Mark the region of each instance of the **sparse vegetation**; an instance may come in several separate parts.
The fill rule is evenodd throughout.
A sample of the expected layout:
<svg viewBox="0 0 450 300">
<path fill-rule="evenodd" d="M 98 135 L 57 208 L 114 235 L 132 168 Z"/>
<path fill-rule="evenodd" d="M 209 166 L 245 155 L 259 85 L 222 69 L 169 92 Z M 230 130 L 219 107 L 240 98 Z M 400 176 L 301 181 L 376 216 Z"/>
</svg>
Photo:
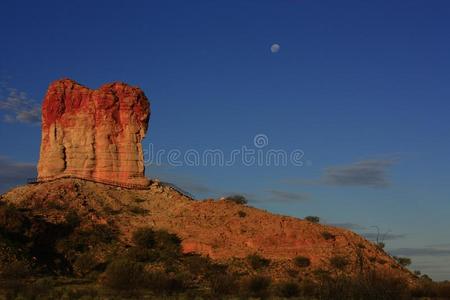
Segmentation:
<svg viewBox="0 0 450 300">
<path fill-rule="evenodd" d="M 8 294 L 8 299 L 78 299 L 113 298 L 118 296 L 124 298 L 193 297 L 200 299 L 219 299 L 225 297 L 258 298 L 262 299 L 276 297 L 315 300 L 372 300 L 409 299 L 410 295 L 444 297 L 448 295 L 450 288 L 448 284 L 434 282 L 425 275 L 415 274 L 421 283 L 411 292 L 404 280 L 391 274 L 376 273 L 371 269 L 361 268 L 361 275 L 353 278 L 349 267 L 354 258 L 338 255 L 330 258 L 328 269 L 312 269 L 310 258 L 306 256 L 296 256 L 285 271 L 284 279 L 271 278 L 275 268 L 278 273 L 278 261 L 274 263 L 256 253 L 227 265 L 219 264 L 204 256 L 181 253 L 181 238 L 167 231 L 145 227 L 132 232 L 132 245 L 126 245 L 117 238 L 118 231 L 109 221 L 102 224 L 86 221 L 82 212 L 80 216 L 74 211 L 60 212 L 60 223 L 50 223 L 41 218 L 29 218 L 26 212 L 0 203 L 0 258 L 7 254 L 11 261 L 5 264 L 0 260 L 0 296 Z M 391 260 L 373 255 L 366 262 L 391 264 Z M 322 237 L 328 240 L 336 238 L 334 234 L 324 231 Z M 409 262 L 407 258 L 396 258 L 404 266 Z M 364 244 L 357 244 L 357 250 L 364 249 Z M 242 214 L 237 210 L 238 217 L 247 217 Z"/>
<path fill-rule="evenodd" d="M 145 209 L 138 206 L 133 206 L 129 208 L 129 211 L 134 214 L 139 215 L 145 215 L 149 213 L 149 211 Z"/>
<path fill-rule="evenodd" d="M 242 288 L 243 288 L 243 294 L 248 297 L 267 298 L 269 295 L 269 289 L 271 285 L 272 280 L 268 277 L 259 275 L 256 275 L 244 280 Z"/>
<path fill-rule="evenodd" d="M 311 264 L 311 262 L 309 258 L 304 256 L 298 256 L 294 258 L 294 262 L 296 266 L 303 268 L 309 267 Z"/>
<path fill-rule="evenodd" d="M 241 218 L 245 218 L 247 216 L 246 212 L 242 211 L 238 211 L 238 216 Z"/>
<path fill-rule="evenodd" d="M 393 256 L 393 257 L 400 265 L 404 267 L 409 266 L 412 262 L 410 258 L 405 257 L 401 257 Z"/>
<path fill-rule="evenodd" d="M 349 263 L 349 261 L 345 256 L 339 255 L 337 255 L 330 258 L 330 263 L 333 268 L 340 270 L 344 270 Z"/>
<path fill-rule="evenodd" d="M 126 259 L 122 259 L 120 260 L 114 261 L 110 264 L 108 266 L 105 272 L 105 285 L 110 288 L 117 290 L 133 290 L 141 287 L 145 280 L 143 265 Z"/>
<path fill-rule="evenodd" d="M 335 239 L 335 235 L 334 235 L 331 233 L 327 231 L 325 231 L 321 233 L 322 237 L 326 240 L 333 240 Z"/>
<path fill-rule="evenodd" d="M 305 220 L 312 223 L 320 223 L 320 218 L 317 216 L 307 216 L 306 215 Z"/>
<path fill-rule="evenodd" d="M 248 202 L 245 196 L 241 195 L 231 195 L 224 198 L 225 201 L 229 201 L 240 205 L 244 205 L 248 203 Z"/>
<path fill-rule="evenodd" d="M 276 290 L 279 297 L 288 298 L 298 297 L 300 294 L 300 287 L 298 283 L 293 281 L 288 281 L 290 282 L 283 282 L 278 285 Z"/>
<path fill-rule="evenodd" d="M 250 265 L 254 270 L 258 270 L 263 268 L 269 266 L 270 262 L 270 260 L 262 257 L 259 255 L 255 253 L 248 256 L 247 255 L 247 260 Z"/>
<path fill-rule="evenodd" d="M 155 233 L 153 229 L 149 228 L 141 228 L 139 229 L 133 233 L 132 239 L 135 244 L 139 247 L 144 248 L 150 248 L 154 247 L 155 243 Z"/>
</svg>

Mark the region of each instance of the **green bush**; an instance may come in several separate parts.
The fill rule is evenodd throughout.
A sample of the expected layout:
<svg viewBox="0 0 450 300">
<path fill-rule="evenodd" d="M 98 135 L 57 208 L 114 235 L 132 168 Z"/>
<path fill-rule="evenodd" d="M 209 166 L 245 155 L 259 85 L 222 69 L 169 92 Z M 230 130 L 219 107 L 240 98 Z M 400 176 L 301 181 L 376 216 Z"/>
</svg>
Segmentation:
<svg viewBox="0 0 450 300">
<path fill-rule="evenodd" d="M 270 260 L 262 257 L 255 253 L 247 256 L 247 260 L 248 262 L 254 270 L 258 270 L 261 269 L 270 265 Z"/>
<path fill-rule="evenodd" d="M 334 235 L 331 233 L 327 231 L 325 231 L 321 233 L 322 237 L 326 240 L 333 240 L 335 239 L 335 235 Z"/>
<path fill-rule="evenodd" d="M 146 273 L 145 278 L 145 288 L 151 290 L 154 294 L 158 295 L 179 293 L 185 291 L 188 287 L 187 281 L 185 274 L 180 273 L 176 274 L 168 274 L 167 272 L 157 271 L 154 271 Z"/>
<path fill-rule="evenodd" d="M 153 248 L 155 244 L 155 233 L 153 229 L 149 228 L 140 228 L 133 233 L 132 240 L 136 245 L 137 246 L 143 248 Z"/>
<path fill-rule="evenodd" d="M 294 258 L 294 263 L 299 267 L 305 268 L 310 266 L 311 264 L 310 258 L 302 256 L 298 256 Z"/>
<path fill-rule="evenodd" d="M 283 282 L 277 285 L 277 292 L 278 296 L 286 298 L 290 298 L 297 297 L 300 295 L 300 288 L 298 283 L 291 281 L 287 282 Z"/>
<path fill-rule="evenodd" d="M 104 284 L 108 287 L 112 289 L 119 290 L 133 290 L 137 289 L 142 286 L 145 282 L 146 277 L 144 271 L 142 264 L 137 263 L 129 260 L 123 259 L 119 259 L 121 260 L 114 261 L 109 264 L 104 274 Z"/>
<path fill-rule="evenodd" d="M 305 220 L 312 223 L 320 223 L 320 218 L 317 216 L 307 216 L 306 215 Z"/>
<path fill-rule="evenodd" d="M 88 253 L 83 253 L 85 254 L 82 254 L 77 258 L 73 264 L 73 269 L 75 274 L 79 276 L 85 276 L 94 270 L 98 266 L 98 262 L 94 256 L 92 254 Z"/>
<path fill-rule="evenodd" d="M 133 207 L 129 208 L 129 211 L 134 214 L 139 215 L 145 215 L 149 213 L 149 210 L 142 208 L 138 206 L 131 206 Z"/>
<path fill-rule="evenodd" d="M 210 285 L 212 294 L 215 295 L 219 296 L 235 294 L 238 289 L 239 285 L 237 276 L 233 274 L 223 273 L 221 274 L 216 274 L 215 276 L 211 276 L 208 278 Z"/>
<path fill-rule="evenodd" d="M 243 290 L 244 295 L 248 297 L 267 298 L 270 294 L 271 278 L 264 276 L 257 275 L 252 277 L 251 277 L 244 281 L 243 286 L 244 292 Z"/>
<path fill-rule="evenodd" d="M 393 256 L 393 257 L 401 266 L 405 267 L 411 264 L 412 262 L 410 258 L 405 257 L 401 257 Z"/>
<path fill-rule="evenodd" d="M 248 202 L 245 196 L 241 195 L 232 195 L 225 197 L 224 201 L 229 201 L 237 204 L 244 205 L 248 203 Z"/>
<path fill-rule="evenodd" d="M 157 250 L 138 247 L 132 247 L 128 249 L 126 253 L 126 257 L 131 260 L 137 262 L 154 262 L 158 260 L 159 260 L 160 256 L 159 252 Z"/>
<path fill-rule="evenodd" d="M 348 259 L 345 256 L 337 255 L 330 258 L 330 264 L 335 268 L 341 270 L 345 269 L 345 268 L 349 263 Z"/>
<path fill-rule="evenodd" d="M 30 276 L 31 272 L 29 265 L 24 261 L 14 261 L 4 266 L 0 271 L 0 278 L 10 280 L 14 280 L 23 279 L 29 276 Z"/>
<path fill-rule="evenodd" d="M 172 234 L 164 230 L 157 230 L 159 231 L 155 231 L 155 248 L 167 254 L 175 255 L 179 255 L 181 252 L 181 240 L 176 234 Z"/>
</svg>

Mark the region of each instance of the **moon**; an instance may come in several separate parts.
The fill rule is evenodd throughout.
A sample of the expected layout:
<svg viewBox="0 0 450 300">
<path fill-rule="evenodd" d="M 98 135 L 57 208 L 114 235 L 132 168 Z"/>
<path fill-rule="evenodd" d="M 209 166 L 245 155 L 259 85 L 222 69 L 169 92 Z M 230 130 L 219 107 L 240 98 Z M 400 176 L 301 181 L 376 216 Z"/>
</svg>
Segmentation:
<svg viewBox="0 0 450 300">
<path fill-rule="evenodd" d="M 276 53 L 280 51 L 281 46 L 279 44 L 275 43 L 271 45 L 270 50 L 272 53 Z"/>
</svg>

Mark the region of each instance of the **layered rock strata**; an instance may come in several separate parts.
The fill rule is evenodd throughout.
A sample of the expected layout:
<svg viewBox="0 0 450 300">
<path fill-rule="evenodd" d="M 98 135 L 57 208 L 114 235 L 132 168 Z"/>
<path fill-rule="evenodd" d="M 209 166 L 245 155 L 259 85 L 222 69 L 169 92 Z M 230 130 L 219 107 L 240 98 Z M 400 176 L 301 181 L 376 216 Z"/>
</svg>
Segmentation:
<svg viewBox="0 0 450 300">
<path fill-rule="evenodd" d="M 64 79 L 53 82 L 49 87 L 42 106 L 42 134 L 40 156 L 38 167 L 38 180 L 43 181 L 63 177 L 75 177 L 95 180 L 102 182 L 130 185 L 144 186 L 149 183 L 144 174 L 145 169 L 141 142 L 147 130 L 150 112 L 149 101 L 141 89 L 119 82 L 105 84 L 95 91 L 85 87 L 70 79 Z"/>
</svg>

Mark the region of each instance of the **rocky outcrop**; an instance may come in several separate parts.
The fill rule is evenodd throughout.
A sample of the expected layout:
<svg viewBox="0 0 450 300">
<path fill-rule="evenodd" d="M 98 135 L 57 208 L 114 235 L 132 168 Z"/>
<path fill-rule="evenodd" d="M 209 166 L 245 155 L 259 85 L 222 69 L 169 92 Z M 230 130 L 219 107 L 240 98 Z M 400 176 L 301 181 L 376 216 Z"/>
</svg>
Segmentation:
<svg viewBox="0 0 450 300">
<path fill-rule="evenodd" d="M 105 84 L 96 90 L 92 90 L 69 79 L 63 79 L 52 83 L 49 87 L 43 103 L 42 112 L 42 134 L 40 156 L 38 167 L 38 180 L 43 181 L 68 176 L 90 179 L 99 181 L 132 185 L 147 185 L 148 181 L 144 174 L 144 167 L 143 154 L 141 142 L 147 130 L 150 112 L 148 99 L 140 89 L 120 82 Z"/>
</svg>

